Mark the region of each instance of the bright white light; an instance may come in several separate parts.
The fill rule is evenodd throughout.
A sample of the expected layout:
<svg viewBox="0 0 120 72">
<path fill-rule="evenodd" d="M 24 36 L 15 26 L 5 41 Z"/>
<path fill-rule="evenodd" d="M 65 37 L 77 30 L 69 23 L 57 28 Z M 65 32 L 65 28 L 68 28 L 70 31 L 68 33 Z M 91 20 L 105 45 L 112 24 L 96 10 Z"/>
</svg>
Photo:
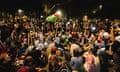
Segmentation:
<svg viewBox="0 0 120 72">
<path fill-rule="evenodd" d="M 56 13 L 56 14 L 61 15 L 62 15 L 62 13 L 59 9 Z"/>
<path fill-rule="evenodd" d="M 99 7 L 101 10 L 103 6 L 101 5 L 99 5 Z"/>
<path fill-rule="evenodd" d="M 67 22 L 67 24 L 70 24 L 70 22 Z"/>
<path fill-rule="evenodd" d="M 18 9 L 18 13 L 22 13 L 24 11 L 22 9 Z"/>
<path fill-rule="evenodd" d="M 92 27 L 92 30 L 96 30 L 96 27 Z"/>
<path fill-rule="evenodd" d="M 39 16 L 42 18 L 43 18 L 43 16 Z"/>
</svg>

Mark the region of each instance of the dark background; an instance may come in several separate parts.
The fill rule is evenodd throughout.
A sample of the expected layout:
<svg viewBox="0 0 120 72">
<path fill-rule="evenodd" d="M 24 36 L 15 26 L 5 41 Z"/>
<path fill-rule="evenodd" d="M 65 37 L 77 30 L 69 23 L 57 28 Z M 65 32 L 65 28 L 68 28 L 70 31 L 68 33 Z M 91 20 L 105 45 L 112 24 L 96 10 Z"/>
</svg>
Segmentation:
<svg viewBox="0 0 120 72">
<path fill-rule="evenodd" d="M 119 2 L 120 4 L 119 0 L 48 0 L 48 2 L 52 3 L 50 4 L 55 4 L 59 3 L 60 5 L 55 7 L 57 8 L 55 9 L 59 8 L 63 9 L 66 12 L 67 16 L 76 17 L 78 17 L 82 15 L 87 14 L 91 16 L 104 17 L 115 18 L 119 18 L 120 14 L 120 6 Z M 36 12 L 43 13 L 43 1 L 45 0 L 0 0 L 0 11 L 12 12 L 13 13 L 17 11 L 17 9 L 21 8 L 22 9 L 26 11 L 32 11 Z M 102 10 L 99 10 L 95 13 L 97 14 L 92 14 L 92 10 L 97 9 L 100 4 L 104 5 L 103 6 Z"/>
</svg>

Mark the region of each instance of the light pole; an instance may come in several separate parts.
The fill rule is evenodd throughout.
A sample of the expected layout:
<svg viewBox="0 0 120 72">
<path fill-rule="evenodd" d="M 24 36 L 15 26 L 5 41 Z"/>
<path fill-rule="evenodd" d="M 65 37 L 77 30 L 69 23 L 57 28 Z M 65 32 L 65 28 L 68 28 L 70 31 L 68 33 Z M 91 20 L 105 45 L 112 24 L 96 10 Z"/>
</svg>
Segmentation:
<svg viewBox="0 0 120 72">
<path fill-rule="evenodd" d="M 22 9 L 18 9 L 18 16 L 22 16 L 24 11 Z"/>
<path fill-rule="evenodd" d="M 102 17 L 102 10 L 103 12 L 102 8 L 103 10 L 103 5 L 101 3 L 99 6 L 99 16 Z"/>
<path fill-rule="evenodd" d="M 101 3 L 99 6 L 100 11 L 101 9 L 102 11 L 103 6 Z"/>
</svg>

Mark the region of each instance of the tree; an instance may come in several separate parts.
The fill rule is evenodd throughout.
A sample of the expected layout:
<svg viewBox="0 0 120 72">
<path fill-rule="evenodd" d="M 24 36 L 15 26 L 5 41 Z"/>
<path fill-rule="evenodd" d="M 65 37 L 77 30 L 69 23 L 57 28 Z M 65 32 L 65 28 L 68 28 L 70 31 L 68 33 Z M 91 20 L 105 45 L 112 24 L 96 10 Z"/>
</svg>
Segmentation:
<svg viewBox="0 0 120 72">
<path fill-rule="evenodd" d="M 72 1 L 73 0 L 41 0 L 43 8 L 45 9 L 43 11 L 46 15 L 47 17 L 57 5 L 58 6 L 64 5 Z"/>
</svg>

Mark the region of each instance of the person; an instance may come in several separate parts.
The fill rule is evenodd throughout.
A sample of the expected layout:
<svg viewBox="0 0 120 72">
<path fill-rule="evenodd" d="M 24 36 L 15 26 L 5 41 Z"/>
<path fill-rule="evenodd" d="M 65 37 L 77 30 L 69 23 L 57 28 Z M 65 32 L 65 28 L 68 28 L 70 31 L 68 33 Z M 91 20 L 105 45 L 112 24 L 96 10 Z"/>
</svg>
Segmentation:
<svg viewBox="0 0 120 72">
<path fill-rule="evenodd" d="M 72 69 L 72 70 L 83 71 L 84 72 L 83 69 L 83 60 L 84 60 L 82 56 L 82 52 L 78 52 L 80 51 L 78 49 L 74 49 L 73 52 L 73 56 L 72 56 L 70 61 L 70 65 Z"/>
<path fill-rule="evenodd" d="M 113 56 L 113 60 L 115 64 L 115 66 L 114 64 L 115 72 L 120 72 L 120 35 L 118 35 L 115 37 L 115 41 L 112 45 Z"/>
<path fill-rule="evenodd" d="M 37 72 L 33 66 L 32 67 L 33 63 L 33 59 L 32 56 L 27 56 L 24 62 L 24 66 L 20 67 L 17 71 L 18 72 Z"/>
<path fill-rule="evenodd" d="M 0 72 L 16 72 L 16 68 L 14 64 L 13 65 L 14 61 L 15 60 L 11 59 L 11 57 L 5 52 L 3 53 L 1 53 L 0 56 Z"/>
<path fill-rule="evenodd" d="M 91 48 L 86 56 L 84 66 L 86 71 L 89 72 L 97 72 L 97 69 L 95 63 L 95 58 L 93 52 L 93 50 Z"/>
<path fill-rule="evenodd" d="M 57 59 L 56 54 L 57 47 L 55 46 L 54 45 L 51 49 L 51 53 L 49 54 L 48 59 L 49 60 L 48 63 L 48 71 L 51 72 L 56 72 L 58 69 Z"/>
</svg>

